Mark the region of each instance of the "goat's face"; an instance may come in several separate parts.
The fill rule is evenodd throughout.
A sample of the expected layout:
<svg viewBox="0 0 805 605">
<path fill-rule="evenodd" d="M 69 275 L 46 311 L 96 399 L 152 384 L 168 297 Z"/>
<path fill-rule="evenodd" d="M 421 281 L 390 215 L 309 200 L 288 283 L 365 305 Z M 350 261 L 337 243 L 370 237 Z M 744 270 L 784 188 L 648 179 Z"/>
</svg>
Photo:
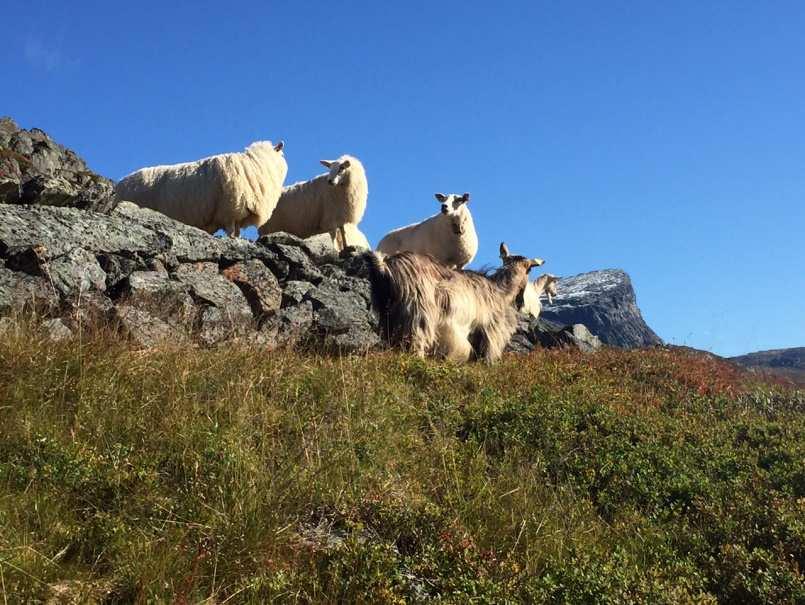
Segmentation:
<svg viewBox="0 0 805 605">
<path fill-rule="evenodd" d="M 466 230 L 469 221 L 466 206 L 469 200 L 469 192 L 462 195 L 452 194 L 447 195 L 440 193 L 436 193 L 435 198 L 441 204 L 441 214 L 449 217 L 451 227 L 454 233 L 461 236 Z"/>
<path fill-rule="evenodd" d="M 516 277 L 516 281 L 523 282 L 518 286 L 522 290 L 527 284 L 528 273 L 535 267 L 541 266 L 545 261 L 538 258 L 528 258 L 523 256 L 510 254 L 509 250 L 505 243 L 501 243 L 500 248 L 500 256 L 503 263 L 503 267 Z"/>
<path fill-rule="evenodd" d="M 336 160 L 332 161 L 326 160 L 320 160 L 320 163 L 330 171 L 327 177 L 329 185 L 336 186 L 345 181 L 350 167 L 350 161 L 348 159 L 340 161 Z"/>
</svg>

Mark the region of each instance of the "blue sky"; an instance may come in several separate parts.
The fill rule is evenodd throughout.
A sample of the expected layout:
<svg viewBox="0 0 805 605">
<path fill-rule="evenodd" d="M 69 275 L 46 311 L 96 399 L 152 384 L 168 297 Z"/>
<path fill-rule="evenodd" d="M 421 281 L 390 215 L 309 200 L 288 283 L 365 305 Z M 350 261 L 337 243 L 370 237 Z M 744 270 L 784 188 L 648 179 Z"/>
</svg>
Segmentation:
<svg viewBox="0 0 805 605">
<path fill-rule="evenodd" d="M 0 58 L 5 91 L 0 113 L 13 116 L 23 127 L 40 127 L 84 157 L 94 170 L 116 179 L 141 166 L 182 161 L 243 148 L 254 139 L 285 139 L 290 183 L 320 173 L 318 160 L 352 152 L 364 161 L 371 195 L 362 228 L 374 243 L 388 230 L 424 218 L 437 210 L 433 192 L 469 192 L 481 246 L 475 265 L 496 263 L 498 243 L 504 239 L 515 252 L 547 258 L 546 270 L 561 275 L 617 266 L 631 274 L 646 321 L 666 340 L 728 355 L 805 343 L 805 2 L 471 2 L 293 2 L 229 3 L 14 2 L 5 8 L 5 51 Z"/>
</svg>

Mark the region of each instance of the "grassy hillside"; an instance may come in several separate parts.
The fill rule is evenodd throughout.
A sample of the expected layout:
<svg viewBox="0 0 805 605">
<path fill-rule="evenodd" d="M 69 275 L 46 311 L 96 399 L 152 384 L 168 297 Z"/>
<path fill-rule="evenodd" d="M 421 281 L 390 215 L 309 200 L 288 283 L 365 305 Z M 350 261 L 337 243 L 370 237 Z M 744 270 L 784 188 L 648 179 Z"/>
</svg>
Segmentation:
<svg viewBox="0 0 805 605">
<path fill-rule="evenodd" d="M 805 394 L 748 384 L 735 368 L 677 351 L 606 351 L 590 356 L 556 350 L 509 358 L 496 367 L 446 365 L 390 353 L 343 359 L 285 353 L 263 354 L 247 349 L 134 351 L 123 343 L 100 337 L 53 344 L 27 334 L 10 335 L 0 341 L 0 588 L 9 603 L 52 598 L 64 601 L 215 603 L 304 602 L 404 603 L 437 600 L 442 602 L 669 603 L 792 603 L 805 601 Z"/>
</svg>

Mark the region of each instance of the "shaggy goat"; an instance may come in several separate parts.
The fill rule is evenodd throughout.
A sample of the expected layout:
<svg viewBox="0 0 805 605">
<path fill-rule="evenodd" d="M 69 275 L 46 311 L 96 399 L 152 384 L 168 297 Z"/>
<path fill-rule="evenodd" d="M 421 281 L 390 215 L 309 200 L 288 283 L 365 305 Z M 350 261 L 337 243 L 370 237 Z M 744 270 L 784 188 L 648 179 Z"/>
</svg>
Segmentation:
<svg viewBox="0 0 805 605">
<path fill-rule="evenodd" d="M 469 199 L 469 193 L 465 193 L 461 196 L 455 194 L 445 195 L 437 192 L 435 196 L 441 205 L 441 212 L 421 222 L 393 230 L 383 237 L 377 246 L 377 250 L 386 254 L 394 254 L 407 251 L 430 255 L 452 268 L 461 269 L 473 260 L 478 250 L 478 239 L 471 214 L 467 206 Z"/>
<path fill-rule="evenodd" d="M 322 165 L 328 168 L 330 172 L 319 175 L 308 181 L 297 183 L 284 188 L 276 208 L 270 219 L 259 230 L 260 234 L 265 234 L 282 231 L 304 238 L 323 233 L 329 233 L 337 249 L 341 250 L 348 245 L 345 224 L 357 225 L 361 220 L 366 208 L 368 193 L 368 186 L 363 166 L 358 159 L 346 154 L 333 161 L 321 160 Z"/>
<path fill-rule="evenodd" d="M 498 360 L 516 328 L 516 317 L 513 302 L 526 285 L 529 271 L 544 261 L 509 255 L 506 245 L 501 243 L 501 254 L 504 258 L 504 266 L 490 275 L 448 268 L 430 256 L 407 252 L 389 256 L 376 252 L 368 255 L 373 304 L 380 316 L 381 327 L 387 340 L 412 351 L 421 357 L 435 355 L 463 363 L 474 356 L 490 364 Z"/>
<path fill-rule="evenodd" d="M 275 146 L 269 140 L 251 143 L 243 152 L 221 154 L 186 163 L 143 168 L 123 178 L 114 188 L 119 199 L 133 202 L 140 206 L 156 210 L 176 220 L 213 233 L 222 227 L 230 237 L 238 236 L 241 228 L 250 225 L 260 226 L 270 217 L 278 201 L 287 171 L 287 164 L 282 151 L 284 146 L 282 140 Z"/>
<path fill-rule="evenodd" d="M 538 319 L 542 306 L 540 298 L 544 292 L 547 296 L 549 303 L 552 303 L 552 297 L 557 295 L 556 285 L 559 278 L 551 274 L 544 274 L 532 282 L 529 282 L 522 293 L 518 298 L 517 303 L 518 310 L 524 313 L 531 315 L 534 319 Z"/>
</svg>

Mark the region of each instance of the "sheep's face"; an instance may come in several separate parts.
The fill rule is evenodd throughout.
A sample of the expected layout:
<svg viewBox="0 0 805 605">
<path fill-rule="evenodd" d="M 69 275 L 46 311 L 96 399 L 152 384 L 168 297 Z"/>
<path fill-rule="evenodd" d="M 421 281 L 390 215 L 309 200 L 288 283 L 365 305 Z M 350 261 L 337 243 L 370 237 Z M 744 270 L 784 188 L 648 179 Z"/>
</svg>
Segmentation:
<svg viewBox="0 0 805 605">
<path fill-rule="evenodd" d="M 456 194 L 451 194 L 447 195 L 440 193 L 436 193 L 435 197 L 441 206 L 441 213 L 449 217 L 452 230 L 458 235 L 462 235 L 466 230 L 468 226 L 469 220 L 468 212 L 466 206 L 469 200 L 469 193 L 465 193 L 460 196 Z"/>
<path fill-rule="evenodd" d="M 324 160 L 320 160 L 321 164 L 330 170 L 327 177 L 329 185 L 336 186 L 346 181 L 350 164 L 349 159 L 340 161 L 338 160 L 332 161 Z"/>
</svg>

